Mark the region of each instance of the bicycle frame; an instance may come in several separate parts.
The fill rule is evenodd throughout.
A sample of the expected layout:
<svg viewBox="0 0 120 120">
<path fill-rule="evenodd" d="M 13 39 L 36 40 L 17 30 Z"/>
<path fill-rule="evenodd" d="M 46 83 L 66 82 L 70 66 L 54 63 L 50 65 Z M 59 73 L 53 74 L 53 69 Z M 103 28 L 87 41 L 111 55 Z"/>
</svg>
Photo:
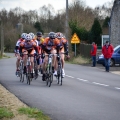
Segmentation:
<svg viewBox="0 0 120 120">
<path fill-rule="evenodd" d="M 58 66 L 57 72 L 57 76 L 56 76 L 58 80 L 58 85 L 60 81 L 61 84 L 59 85 L 62 85 L 62 77 L 63 79 L 62 74 L 62 66 L 61 59 L 61 55 L 58 54 L 57 56 Z"/>
<path fill-rule="evenodd" d="M 28 55 L 27 62 L 27 66 L 26 70 L 28 70 L 26 72 L 27 84 L 31 85 L 30 84 L 31 80 L 32 82 L 31 71 L 31 64 L 30 59 L 31 55 L 29 54 L 25 54 Z"/>
<path fill-rule="evenodd" d="M 48 85 L 50 87 L 53 80 L 52 66 L 52 56 L 55 54 L 47 54 L 48 56 L 48 61 L 46 71 L 46 85 Z"/>
<path fill-rule="evenodd" d="M 57 54 L 58 67 L 57 72 L 57 76 L 56 77 L 58 81 L 58 85 L 60 81 L 60 85 L 62 85 L 62 78 L 63 80 L 62 73 L 62 65 L 61 58 L 61 54 L 66 54 L 64 53 L 61 53 Z"/>
<path fill-rule="evenodd" d="M 23 60 L 23 56 L 20 60 L 20 69 L 19 73 L 20 81 L 23 82 L 24 80 L 23 67 L 24 69 Z"/>
</svg>

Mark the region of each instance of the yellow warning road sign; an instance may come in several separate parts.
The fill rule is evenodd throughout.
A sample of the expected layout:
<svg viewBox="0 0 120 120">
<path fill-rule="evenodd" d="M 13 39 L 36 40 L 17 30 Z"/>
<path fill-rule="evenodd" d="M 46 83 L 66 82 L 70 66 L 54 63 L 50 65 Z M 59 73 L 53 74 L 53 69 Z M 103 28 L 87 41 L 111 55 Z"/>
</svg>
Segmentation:
<svg viewBox="0 0 120 120">
<path fill-rule="evenodd" d="M 71 39 L 71 43 L 80 43 L 80 40 L 76 33 L 74 33 Z"/>
</svg>

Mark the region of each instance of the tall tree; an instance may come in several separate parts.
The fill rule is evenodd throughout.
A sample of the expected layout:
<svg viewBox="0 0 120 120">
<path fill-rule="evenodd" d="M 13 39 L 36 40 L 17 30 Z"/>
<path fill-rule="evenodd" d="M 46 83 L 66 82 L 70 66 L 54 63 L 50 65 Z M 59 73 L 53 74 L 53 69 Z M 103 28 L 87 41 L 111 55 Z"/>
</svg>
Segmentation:
<svg viewBox="0 0 120 120">
<path fill-rule="evenodd" d="M 101 39 L 102 29 L 100 24 L 97 18 L 95 18 L 94 22 L 90 31 L 91 35 L 92 43 L 94 40 L 94 42 L 98 44 L 96 45 L 101 45 Z"/>
<path fill-rule="evenodd" d="M 110 17 L 107 16 L 104 21 L 102 27 L 108 27 L 108 22 L 110 22 Z"/>
<path fill-rule="evenodd" d="M 40 22 L 36 22 L 34 26 L 38 32 L 39 31 L 41 31 L 44 35 L 43 28 L 42 30 Z"/>
</svg>

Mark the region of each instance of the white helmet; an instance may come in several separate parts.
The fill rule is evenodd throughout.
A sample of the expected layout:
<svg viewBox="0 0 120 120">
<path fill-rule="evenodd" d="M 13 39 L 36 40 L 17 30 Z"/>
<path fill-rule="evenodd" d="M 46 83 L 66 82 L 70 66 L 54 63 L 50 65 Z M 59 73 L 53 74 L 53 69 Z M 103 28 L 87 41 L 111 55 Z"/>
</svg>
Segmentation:
<svg viewBox="0 0 120 120">
<path fill-rule="evenodd" d="M 22 33 L 21 36 L 21 38 L 25 39 L 27 33 Z"/>
<path fill-rule="evenodd" d="M 63 36 L 64 35 L 60 32 L 57 32 L 56 35 L 57 38 L 62 38 Z"/>
<path fill-rule="evenodd" d="M 27 41 L 31 41 L 32 40 L 32 36 L 30 34 L 26 34 L 26 36 L 25 40 Z"/>
<path fill-rule="evenodd" d="M 29 33 L 32 37 L 33 40 L 35 36 L 34 33 L 31 32 Z"/>
</svg>

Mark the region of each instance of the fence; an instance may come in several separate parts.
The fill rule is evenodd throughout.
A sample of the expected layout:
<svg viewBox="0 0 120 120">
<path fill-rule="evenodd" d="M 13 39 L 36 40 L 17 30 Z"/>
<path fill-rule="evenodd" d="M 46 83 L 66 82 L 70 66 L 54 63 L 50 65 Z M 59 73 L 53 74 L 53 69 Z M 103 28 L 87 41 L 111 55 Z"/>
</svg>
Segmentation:
<svg viewBox="0 0 120 120">
<path fill-rule="evenodd" d="M 79 50 L 80 48 L 80 55 L 85 56 L 83 57 L 90 58 L 91 57 L 90 50 L 91 52 L 92 45 L 90 44 L 81 43 L 80 46 Z"/>
</svg>

